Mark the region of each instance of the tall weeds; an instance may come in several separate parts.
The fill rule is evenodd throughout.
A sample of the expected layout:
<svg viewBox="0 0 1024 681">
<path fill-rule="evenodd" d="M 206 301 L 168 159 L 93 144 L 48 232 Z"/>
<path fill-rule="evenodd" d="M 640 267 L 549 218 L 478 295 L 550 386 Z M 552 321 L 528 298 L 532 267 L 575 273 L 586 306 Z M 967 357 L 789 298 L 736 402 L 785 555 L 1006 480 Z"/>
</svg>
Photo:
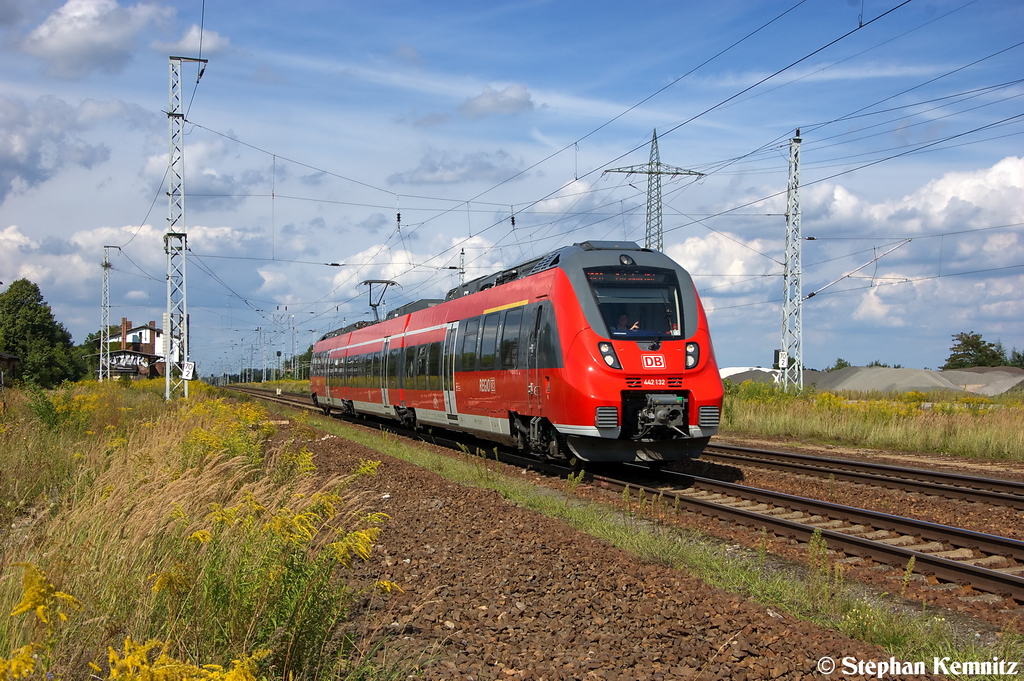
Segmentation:
<svg viewBox="0 0 1024 681">
<path fill-rule="evenodd" d="M 722 433 L 742 433 L 765 436 L 797 437 L 815 441 L 887 449 L 949 453 L 962 456 L 996 459 L 1024 459 L 1024 403 L 1010 399 L 993 400 L 975 396 L 932 396 L 917 392 L 889 396 L 821 393 L 809 389 L 798 392 L 787 392 L 770 385 L 745 382 L 727 386 Z"/>
<path fill-rule="evenodd" d="M 146 647 L 131 641 L 160 641 L 161 656 L 226 665 L 236 659 L 278 678 L 334 678 L 359 661 L 348 659 L 351 646 L 339 628 L 353 595 L 342 580 L 344 568 L 354 560 L 366 558 L 387 516 L 365 512 L 356 479 L 377 469 L 370 461 L 348 476 L 319 481 L 308 449 L 294 440 L 267 447 L 274 430 L 261 406 L 214 399 L 198 385 L 189 401 L 164 403 L 159 386 L 84 383 L 50 394 L 36 392 L 8 401 L 13 407 L 0 419 L 0 490 L 9 501 L 2 510 L 8 532 L 0 536 L 0 655 L 32 645 L 47 654 L 52 674 L 82 677 L 92 663 L 112 675 L 115 671 L 114 649 L 122 662 Z M 46 574 L 42 582 L 76 600 L 82 609 L 44 632 L 35 617 L 5 617 L 27 598 L 20 572 Z"/>
</svg>

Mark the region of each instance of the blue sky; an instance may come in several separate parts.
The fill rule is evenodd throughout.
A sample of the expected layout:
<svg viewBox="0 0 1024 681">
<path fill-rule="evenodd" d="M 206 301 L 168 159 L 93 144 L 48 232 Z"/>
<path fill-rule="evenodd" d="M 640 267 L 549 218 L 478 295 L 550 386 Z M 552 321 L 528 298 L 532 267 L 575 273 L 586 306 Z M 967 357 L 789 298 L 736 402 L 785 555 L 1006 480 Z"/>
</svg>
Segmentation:
<svg viewBox="0 0 1024 681">
<path fill-rule="evenodd" d="M 187 112 L 185 178 L 191 351 L 204 374 L 228 371 L 276 352 L 302 351 L 316 334 L 368 316 L 366 279 L 392 279 L 401 284 L 385 297 L 389 309 L 421 297 L 441 297 L 456 281 L 463 249 L 468 279 L 588 238 L 644 240 L 646 179 L 602 171 L 647 162 L 652 129 L 658 128 L 661 161 L 707 174 L 664 180 L 665 251 L 693 273 L 709 316 L 720 365 L 769 365 L 780 340 L 788 139 L 802 129 L 802 227 L 805 295 L 833 283 L 803 305 L 804 365 L 821 369 L 837 359 L 935 368 L 945 362 L 954 334 L 969 330 L 1024 351 L 1024 44 L 1024 4 L 1004 0 L 900 0 L 680 3 L 543 2 L 431 3 L 118 2 L 114 0 L 0 0 L 0 290 L 22 276 L 35 282 L 77 342 L 99 329 L 103 246 L 121 246 L 111 254 L 111 320 L 159 321 L 165 306 L 163 235 L 167 218 L 169 54 L 210 59 L 199 85 L 193 65 L 182 67 Z M 867 267 L 846 276 L 908 237 L 911 241 Z"/>
</svg>

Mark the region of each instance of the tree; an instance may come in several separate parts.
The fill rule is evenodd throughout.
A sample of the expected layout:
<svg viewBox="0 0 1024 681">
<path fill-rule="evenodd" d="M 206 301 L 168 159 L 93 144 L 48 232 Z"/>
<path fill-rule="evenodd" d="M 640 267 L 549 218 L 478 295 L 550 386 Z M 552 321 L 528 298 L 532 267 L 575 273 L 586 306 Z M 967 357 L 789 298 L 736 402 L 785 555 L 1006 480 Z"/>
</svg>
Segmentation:
<svg viewBox="0 0 1024 681">
<path fill-rule="evenodd" d="M 827 372 L 833 371 L 845 368 L 852 366 L 850 362 L 846 360 L 838 357 L 834 365 L 826 368 L 824 371 Z"/>
<path fill-rule="evenodd" d="M 102 328 L 94 332 L 89 333 L 83 342 L 75 348 L 76 352 L 80 358 L 87 375 L 98 376 L 99 370 L 102 334 Z M 121 331 L 121 327 L 119 323 L 118 325 L 112 325 L 108 327 L 108 335 L 113 339 L 119 339 Z M 119 345 L 111 349 L 119 349 Z"/>
<path fill-rule="evenodd" d="M 1008 360 L 1001 344 L 984 341 L 981 334 L 970 332 L 963 332 L 952 336 L 955 342 L 950 348 L 951 352 L 946 362 L 940 369 L 948 370 L 973 367 L 998 366 L 1006 365 Z"/>
<path fill-rule="evenodd" d="M 64 326 L 54 319 L 50 306 L 46 304 L 38 286 L 27 279 L 19 279 L 11 284 L 6 291 L 0 295 L 0 351 L 16 355 L 21 359 L 15 377 L 36 383 L 45 388 L 51 388 L 66 380 L 77 380 L 83 376 L 85 369 L 72 343 L 71 335 Z"/>
</svg>

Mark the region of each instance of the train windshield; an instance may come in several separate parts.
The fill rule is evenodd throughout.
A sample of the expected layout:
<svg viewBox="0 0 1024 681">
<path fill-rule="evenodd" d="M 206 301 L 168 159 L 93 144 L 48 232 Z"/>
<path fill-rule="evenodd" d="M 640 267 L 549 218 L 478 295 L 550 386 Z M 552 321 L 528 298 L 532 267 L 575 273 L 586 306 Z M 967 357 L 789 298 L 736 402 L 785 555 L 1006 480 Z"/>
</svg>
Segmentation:
<svg viewBox="0 0 1024 681">
<path fill-rule="evenodd" d="M 607 337 L 635 338 L 640 339 L 679 336 L 682 325 L 679 289 L 677 277 L 672 270 L 656 268 L 616 267 L 606 267 L 584 270 L 607 328 Z"/>
</svg>

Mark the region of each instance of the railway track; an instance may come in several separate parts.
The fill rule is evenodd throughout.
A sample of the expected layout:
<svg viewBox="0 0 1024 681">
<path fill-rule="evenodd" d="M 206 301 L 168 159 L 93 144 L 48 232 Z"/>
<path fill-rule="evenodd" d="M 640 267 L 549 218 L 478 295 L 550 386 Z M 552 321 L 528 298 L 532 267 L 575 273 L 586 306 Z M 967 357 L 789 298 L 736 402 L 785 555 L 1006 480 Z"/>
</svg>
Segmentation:
<svg viewBox="0 0 1024 681">
<path fill-rule="evenodd" d="M 628 484 L 637 492 L 679 501 L 680 505 L 694 511 L 754 528 L 763 527 L 777 535 L 808 543 L 817 530 L 830 549 L 904 569 L 912 558 L 915 572 L 934 575 L 937 579 L 958 584 L 969 584 L 979 590 L 1024 602 L 1024 542 L 1003 537 L 832 503 L 677 473 L 662 473 L 657 487 L 634 484 L 602 476 L 593 477 L 596 484 L 620 491 Z M 675 488 L 666 490 L 662 484 L 671 484 Z"/>
<path fill-rule="evenodd" d="M 594 485 L 614 491 L 622 491 L 628 485 L 634 492 L 664 499 L 695 512 L 753 528 L 763 528 L 777 535 L 808 543 L 817 532 L 831 550 L 903 569 L 913 560 L 914 571 L 951 583 L 960 584 L 1024 603 L 1024 542 L 919 520 L 663 470 L 654 482 L 650 482 L 650 471 L 642 466 L 623 465 L 622 470 L 632 479 L 623 480 L 602 475 L 590 475 Z M 569 468 L 502 451 L 499 456 L 503 462 L 531 467 L 550 474 L 565 476 L 573 471 Z M 282 404 L 317 411 L 304 395 L 275 395 L 258 389 L 238 389 L 248 394 Z M 890 486 L 897 480 L 907 480 L 913 485 L 916 470 L 887 467 L 883 486 Z M 839 469 L 820 474 L 839 476 Z M 859 471 L 858 476 L 870 475 Z"/>
<path fill-rule="evenodd" d="M 856 461 L 734 446 L 714 443 L 702 455 L 701 460 L 737 466 L 749 466 L 786 472 L 827 478 L 967 501 L 1024 509 L 1024 483 L 1011 481 Z"/>
</svg>

